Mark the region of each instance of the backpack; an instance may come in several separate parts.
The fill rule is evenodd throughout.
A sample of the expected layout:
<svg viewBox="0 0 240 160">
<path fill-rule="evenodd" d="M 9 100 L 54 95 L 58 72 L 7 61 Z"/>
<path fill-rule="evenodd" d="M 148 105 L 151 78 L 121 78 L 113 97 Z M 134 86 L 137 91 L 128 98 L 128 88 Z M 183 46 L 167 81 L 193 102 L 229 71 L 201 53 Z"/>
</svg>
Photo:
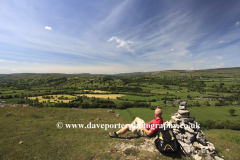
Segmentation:
<svg viewBox="0 0 240 160">
<path fill-rule="evenodd" d="M 155 145 L 157 149 L 161 152 L 177 152 L 177 142 L 172 129 L 162 130 L 158 129 L 160 130 L 157 133 L 157 139 L 155 141 Z"/>
</svg>

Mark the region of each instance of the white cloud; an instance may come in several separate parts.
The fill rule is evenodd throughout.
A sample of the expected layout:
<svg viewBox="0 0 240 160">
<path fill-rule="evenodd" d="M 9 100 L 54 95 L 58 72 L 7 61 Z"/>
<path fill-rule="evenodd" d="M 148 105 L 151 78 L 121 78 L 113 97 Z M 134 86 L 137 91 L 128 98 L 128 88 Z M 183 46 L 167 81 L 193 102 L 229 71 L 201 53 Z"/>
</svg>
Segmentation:
<svg viewBox="0 0 240 160">
<path fill-rule="evenodd" d="M 240 25 L 240 21 L 238 21 L 237 23 L 236 21 L 236 26 L 239 26 Z"/>
<path fill-rule="evenodd" d="M 137 43 L 138 42 L 127 41 L 120 39 L 117 37 L 114 36 L 107 41 L 110 42 L 114 40 L 117 41 L 115 42 L 120 44 L 116 47 L 118 48 L 123 47 L 127 49 L 128 51 L 133 52 L 135 51 L 131 49 L 130 48 L 128 45 L 129 44 Z"/>
<path fill-rule="evenodd" d="M 20 72 L 21 70 L 16 69 L 12 69 L 13 72 Z"/>
<path fill-rule="evenodd" d="M 53 30 L 51 27 L 47 26 L 44 28 L 47 30 Z"/>
<path fill-rule="evenodd" d="M 218 59 L 222 59 L 224 57 L 220 56 L 215 57 Z"/>
<path fill-rule="evenodd" d="M 219 43 L 228 43 L 232 41 L 230 41 L 219 41 Z"/>
<path fill-rule="evenodd" d="M 174 49 L 171 49 L 172 52 Z"/>
</svg>

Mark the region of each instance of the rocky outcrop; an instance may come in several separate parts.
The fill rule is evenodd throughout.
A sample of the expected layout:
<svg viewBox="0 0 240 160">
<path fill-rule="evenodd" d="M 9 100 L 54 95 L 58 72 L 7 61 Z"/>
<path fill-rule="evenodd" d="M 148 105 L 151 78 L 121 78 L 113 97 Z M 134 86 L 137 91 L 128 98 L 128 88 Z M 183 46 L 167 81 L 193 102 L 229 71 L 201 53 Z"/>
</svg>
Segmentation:
<svg viewBox="0 0 240 160">
<path fill-rule="evenodd" d="M 190 154 L 194 159 L 198 160 L 203 158 L 207 160 L 213 160 L 212 156 L 216 151 L 214 145 L 206 140 L 204 133 L 200 130 L 200 126 L 199 125 L 194 119 L 190 117 L 190 111 L 186 109 L 186 103 L 182 102 L 181 102 L 179 106 L 179 108 L 178 112 L 172 115 L 171 116 L 171 120 L 166 122 L 164 122 L 164 125 L 172 126 L 174 134 L 175 134 L 176 138 L 184 151 L 182 152 L 186 152 L 189 156 Z"/>
</svg>

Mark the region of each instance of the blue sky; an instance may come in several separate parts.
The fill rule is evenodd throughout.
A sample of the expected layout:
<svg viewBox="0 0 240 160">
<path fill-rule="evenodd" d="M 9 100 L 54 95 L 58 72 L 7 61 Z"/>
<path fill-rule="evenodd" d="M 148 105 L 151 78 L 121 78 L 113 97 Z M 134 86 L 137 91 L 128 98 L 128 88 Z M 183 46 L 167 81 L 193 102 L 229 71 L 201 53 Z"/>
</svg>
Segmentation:
<svg viewBox="0 0 240 160">
<path fill-rule="evenodd" d="M 0 73 L 90 73 L 111 74 L 120 73 L 154 71 L 180 69 L 187 70 L 206 69 L 226 67 L 240 67 L 240 1 L 230 0 L 183 0 L 179 1 L 175 0 L 79 0 L 66 1 L 62 0 L 36 0 L 32 1 L 28 0 L 4 0 L 0 2 Z"/>
</svg>

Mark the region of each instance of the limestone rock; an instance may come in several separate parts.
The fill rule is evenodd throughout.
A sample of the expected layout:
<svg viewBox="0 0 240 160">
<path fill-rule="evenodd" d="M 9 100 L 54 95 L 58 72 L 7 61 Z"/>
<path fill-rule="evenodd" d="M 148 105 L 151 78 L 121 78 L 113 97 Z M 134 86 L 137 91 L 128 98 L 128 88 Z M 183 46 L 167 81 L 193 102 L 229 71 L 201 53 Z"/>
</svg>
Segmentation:
<svg viewBox="0 0 240 160">
<path fill-rule="evenodd" d="M 194 122 L 194 118 L 190 117 L 188 118 L 189 122 Z"/>
<path fill-rule="evenodd" d="M 182 115 L 185 114 L 190 114 L 190 111 L 188 110 L 178 110 L 178 113 Z"/>
<path fill-rule="evenodd" d="M 180 106 L 186 106 L 186 102 L 180 102 Z"/>
<path fill-rule="evenodd" d="M 201 148 L 201 147 L 198 142 L 195 141 L 193 144 L 193 145 L 195 148 L 200 150 Z"/>
<path fill-rule="evenodd" d="M 185 132 L 186 131 L 189 133 L 194 134 L 195 133 L 194 130 L 188 127 L 189 128 L 185 128 Z"/>
<path fill-rule="evenodd" d="M 185 110 L 187 108 L 184 106 L 179 106 L 180 111 L 181 110 Z"/>
<path fill-rule="evenodd" d="M 216 150 L 213 144 L 209 142 L 206 142 L 208 147 L 210 151 L 215 151 Z"/>
<path fill-rule="evenodd" d="M 187 154 L 191 154 L 194 149 L 194 148 L 191 143 L 189 144 L 187 144 L 183 142 L 179 141 L 180 144 L 183 148 Z"/>
<path fill-rule="evenodd" d="M 192 141 L 191 142 L 195 139 L 195 135 L 187 132 L 185 132 L 186 137 L 187 135 L 188 140 Z"/>
<path fill-rule="evenodd" d="M 200 130 L 197 135 L 196 138 L 201 144 L 206 145 L 205 138 L 205 137 L 204 133 Z"/>
<path fill-rule="evenodd" d="M 202 160 L 202 157 L 196 154 L 197 155 L 191 156 L 196 160 Z"/>
<path fill-rule="evenodd" d="M 204 159 L 207 160 L 215 160 L 209 155 L 211 154 L 206 154 L 205 156 L 204 154 Z"/>
<path fill-rule="evenodd" d="M 188 139 L 184 139 L 184 142 L 188 144 L 191 144 L 191 141 Z"/>
<path fill-rule="evenodd" d="M 199 124 L 195 121 L 194 122 L 194 118 L 190 117 L 190 111 L 186 109 L 185 104 L 186 106 L 186 102 L 181 102 L 179 106 L 179 108 L 178 112 L 172 115 L 171 116 L 170 124 L 172 125 L 174 135 L 175 135 L 177 140 L 187 154 L 191 155 L 194 159 L 199 160 L 205 159 L 210 160 L 212 160 L 211 154 L 212 156 L 215 152 L 215 148 L 213 144 L 207 141 L 206 141 L 204 133 L 200 130 L 200 128 Z M 203 157 L 199 156 L 200 153 Z M 165 123 L 168 124 L 169 126 L 169 123 Z"/>
<path fill-rule="evenodd" d="M 189 119 L 188 118 L 186 118 L 186 116 L 183 116 L 183 118 L 180 119 L 182 123 L 183 122 L 184 124 L 187 124 L 189 122 Z M 185 118 L 184 118 L 185 117 Z"/>
<path fill-rule="evenodd" d="M 176 124 L 180 122 L 181 122 L 181 120 L 177 118 L 175 117 L 177 116 L 173 116 L 171 117 L 172 119 L 171 118 L 170 123 L 172 123 Z"/>
<path fill-rule="evenodd" d="M 216 159 L 214 160 L 224 160 L 224 159 L 217 156 L 213 157 Z"/>
<path fill-rule="evenodd" d="M 176 134 L 176 139 L 179 140 L 181 140 L 183 143 L 184 139 L 183 141 L 184 138 L 183 135 L 179 134 L 177 136 Z"/>
</svg>

